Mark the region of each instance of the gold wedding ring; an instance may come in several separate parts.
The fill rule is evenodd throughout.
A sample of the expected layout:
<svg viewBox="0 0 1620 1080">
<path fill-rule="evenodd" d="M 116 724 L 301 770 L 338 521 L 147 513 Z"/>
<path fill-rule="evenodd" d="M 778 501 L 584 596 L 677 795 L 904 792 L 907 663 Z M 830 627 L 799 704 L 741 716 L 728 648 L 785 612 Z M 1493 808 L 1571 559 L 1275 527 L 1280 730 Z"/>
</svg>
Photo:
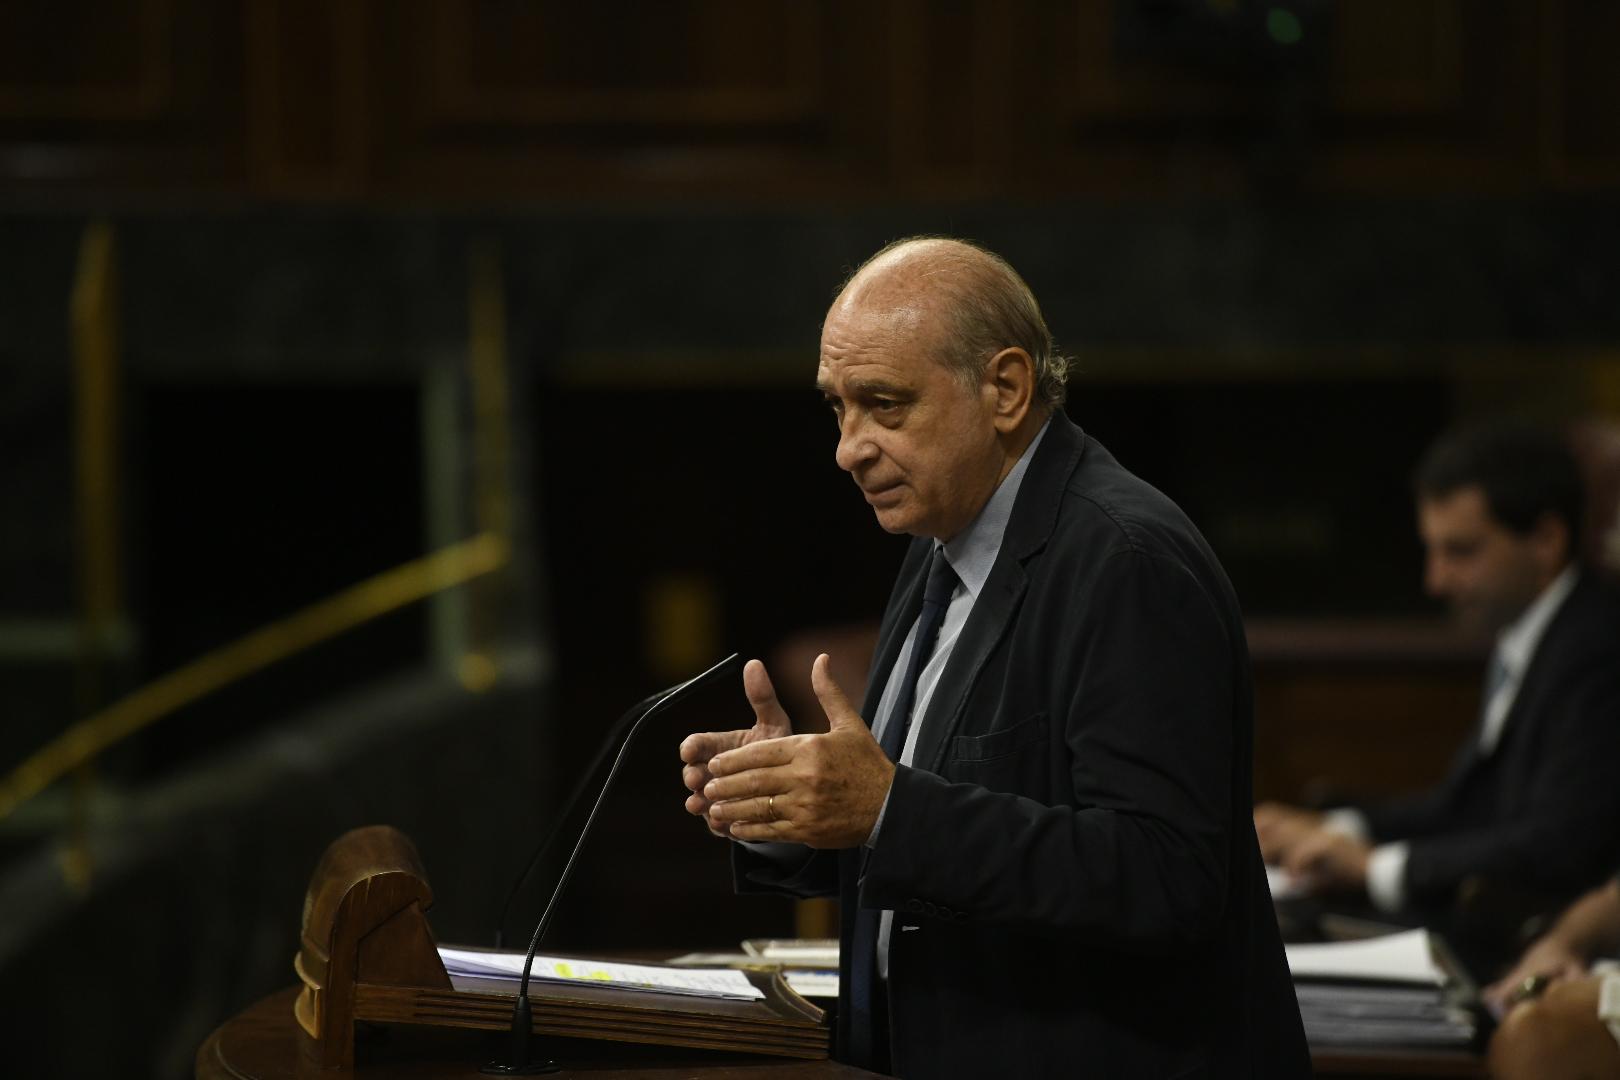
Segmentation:
<svg viewBox="0 0 1620 1080">
<path fill-rule="evenodd" d="M 772 822 L 778 819 L 777 813 L 774 808 L 774 794 L 767 797 L 767 808 Z"/>
<path fill-rule="evenodd" d="M 1544 975 L 1534 975 L 1524 979 L 1515 987 L 1508 1000 L 1510 1006 L 1538 997 L 1547 986 L 1549 981 Z"/>
</svg>

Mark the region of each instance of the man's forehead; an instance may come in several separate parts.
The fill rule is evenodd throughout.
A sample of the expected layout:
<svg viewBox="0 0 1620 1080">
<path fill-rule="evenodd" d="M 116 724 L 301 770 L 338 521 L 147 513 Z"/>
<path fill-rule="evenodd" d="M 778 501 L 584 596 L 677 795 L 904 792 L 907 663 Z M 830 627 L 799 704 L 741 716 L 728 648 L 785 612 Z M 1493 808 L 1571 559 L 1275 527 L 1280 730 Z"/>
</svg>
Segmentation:
<svg viewBox="0 0 1620 1080">
<path fill-rule="evenodd" d="M 876 361 L 841 362 L 824 358 L 817 367 L 816 388 L 825 392 L 868 392 L 901 390 L 916 383 L 916 373 L 905 366 Z"/>
<path fill-rule="evenodd" d="M 1484 489 L 1480 485 L 1471 484 L 1445 492 L 1421 495 L 1418 501 L 1419 516 L 1427 525 L 1454 529 L 1468 529 L 1487 528 L 1497 523 L 1490 512 Z"/>
<path fill-rule="evenodd" d="M 911 293 L 877 296 L 845 293 L 835 302 L 823 323 L 823 335 L 886 339 L 912 337 L 932 321 L 934 310 L 926 297 Z"/>
<path fill-rule="evenodd" d="M 942 351 L 944 327 L 936 312 L 910 298 L 896 298 L 899 302 L 890 304 L 836 303 L 822 326 L 820 354 L 823 361 L 847 365 L 859 362 L 883 362 L 912 373 L 924 362 L 937 362 Z"/>
<path fill-rule="evenodd" d="M 866 327 L 864 333 L 831 326 L 824 332 L 815 385 L 823 391 L 888 393 L 917 388 L 947 371 L 938 349 L 930 345 L 937 339 L 923 328 L 907 322 L 898 327 Z"/>
</svg>

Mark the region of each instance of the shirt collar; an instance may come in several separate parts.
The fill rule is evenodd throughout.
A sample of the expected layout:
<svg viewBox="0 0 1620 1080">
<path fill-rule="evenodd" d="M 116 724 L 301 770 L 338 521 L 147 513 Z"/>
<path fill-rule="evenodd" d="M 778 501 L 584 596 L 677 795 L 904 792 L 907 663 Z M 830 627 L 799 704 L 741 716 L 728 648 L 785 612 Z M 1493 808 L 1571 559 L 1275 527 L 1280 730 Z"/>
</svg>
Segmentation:
<svg viewBox="0 0 1620 1080">
<path fill-rule="evenodd" d="M 1572 563 L 1550 583 L 1518 618 L 1498 635 L 1496 647 L 1497 657 L 1512 677 L 1518 679 L 1526 668 L 1549 624 L 1573 588 L 1577 577 L 1576 567 Z"/>
<path fill-rule="evenodd" d="M 976 598 L 988 577 L 997 557 L 1027 467 L 1051 423 L 1050 416 L 971 524 L 943 546 L 946 559 L 972 597 Z"/>
</svg>

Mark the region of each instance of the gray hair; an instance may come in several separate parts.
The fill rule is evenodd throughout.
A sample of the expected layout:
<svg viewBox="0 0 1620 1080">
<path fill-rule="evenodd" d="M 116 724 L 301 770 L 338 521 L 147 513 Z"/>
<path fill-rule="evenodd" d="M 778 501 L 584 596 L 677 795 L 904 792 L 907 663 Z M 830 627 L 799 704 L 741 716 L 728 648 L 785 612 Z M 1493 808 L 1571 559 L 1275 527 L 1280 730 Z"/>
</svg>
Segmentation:
<svg viewBox="0 0 1620 1080">
<path fill-rule="evenodd" d="M 946 355 L 940 359 L 971 387 L 979 384 L 987 360 L 1004 349 L 1018 347 L 1030 355 L 1034 368 L 1036 401 L 1053 409 L 1062 408 L 1071 359 L 1058 351 L 1032 291 L 1008 262 L 995 253 L 972 242 L 950 237 L 921 235 L 895 240 L 864 261 L 846 281 L 846 285 L 872 264 L 899 249 L 919 244 L 933 247 L 945 273 L 934 271 L 929 274 L 934 292 L 942 298 L 944 310 L 950 322 Z"/>
</svg>

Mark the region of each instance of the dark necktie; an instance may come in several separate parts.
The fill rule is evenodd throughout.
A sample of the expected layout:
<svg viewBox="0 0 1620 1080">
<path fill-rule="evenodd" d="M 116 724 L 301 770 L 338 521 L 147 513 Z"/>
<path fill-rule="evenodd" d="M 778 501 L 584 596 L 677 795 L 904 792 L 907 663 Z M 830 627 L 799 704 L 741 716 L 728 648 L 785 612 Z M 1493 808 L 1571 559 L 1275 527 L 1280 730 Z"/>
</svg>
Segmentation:
<svg viewBox="0 0 1620 1080">
<path fill-rule="evenodd" d="M 907 667 L 883 732 L 881 744 L 891 761 L 899 762 L 912 718 L 920 675 L 932 654 L 944 616 L 959 579 L 945 557 L 943 548 L 936 545 L 924 591 L 924 599 Z"/>
<path fill-rule="evenodd" d="M 1507 681 L 1509 674 L 1508 669 L 1501 657 L 1501 652 L 1499 648 L 1492 652 L 1486 675 L 1482 698 L 1482 713 L 1487 712 L 1492 702 Z"/>
<path fill-rule="evenodd" d="M 918 679 L 933 652 L 944 615 L 960 579 L 945 558 L 943 548 L 936 544 L 924 592 L 924 598 L 910 655 L 895 701 L 886 721 L 880 743 L 891 761 L 899 762 L 915 706 Z M 850 1026 L 857 1039 L 874 1032 L 873 987 L 876 980 L 876 953 L 881 916 L 877 909 L 858 908 L 851 940 L 850 975 L 850 1004 L 857 1014 Z M 869 1045 L 849 1048 L 857 1060 L 867 1064 L 878 1064 L 873 1055 L 875 1048 Z"/>
</svg>

